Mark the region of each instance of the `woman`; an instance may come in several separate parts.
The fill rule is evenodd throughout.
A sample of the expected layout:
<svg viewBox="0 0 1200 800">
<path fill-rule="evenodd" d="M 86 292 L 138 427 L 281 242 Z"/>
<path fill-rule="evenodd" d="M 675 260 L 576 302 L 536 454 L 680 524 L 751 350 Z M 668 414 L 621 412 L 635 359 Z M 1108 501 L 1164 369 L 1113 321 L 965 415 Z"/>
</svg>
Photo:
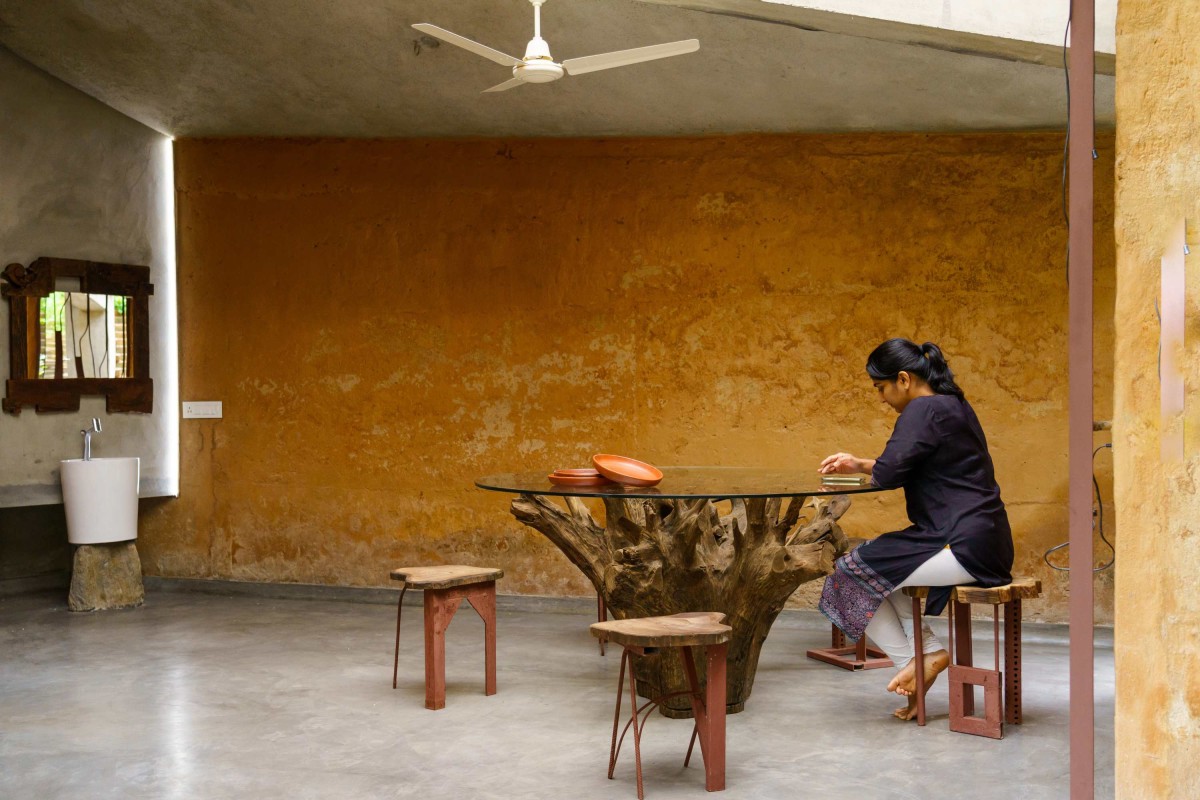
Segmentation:
<svg viewBox="0 0 1200 800">
<path fill-rule="evenodd" d="M 897 337 L 881 344 L 869 355 L 866 370 L 882 400 L 899 413 L 891 438 L 878 459 L 862 459 L 845 452 L 825 457 L 818 470 L 823 474 L 868 473 L 874 485 L 885 488 L 904 488 L 910 527 L 881 535 L 840 558 L 824 586 L 819 609 L 855 641 L 865 634 L 890 657 L 898 670 L 887 689 L 908 697 L 908 705 L 895 711 L 898 719 L 914 718 L 917 692 L 913 657 L 911 600 L 898 591 L 904 585 L 946 587 L 929 591 L 925 613 L 939 615 L 949 599 L 951 586 L 962 584 L 1002 585 L 1010 582 L 1013 551 L 1011 532 L 982 428 L 954 378 L 940 349 L 930 342 L 921 345 Z M 949 654 L 926 625 L 923 630 L 925 693 L 950 661 Z"/>
</svg>

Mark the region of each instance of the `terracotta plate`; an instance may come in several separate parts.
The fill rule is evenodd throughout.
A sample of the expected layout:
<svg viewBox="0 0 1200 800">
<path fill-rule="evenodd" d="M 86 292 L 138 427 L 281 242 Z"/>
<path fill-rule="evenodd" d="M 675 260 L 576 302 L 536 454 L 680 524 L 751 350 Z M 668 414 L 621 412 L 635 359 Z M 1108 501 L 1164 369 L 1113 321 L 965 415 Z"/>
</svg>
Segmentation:
<svg viewBox="0 0 1200 800">
<path fill-rule="evenodd" d="M 612 480 L 626 485 L 646 487 L 657 485 L 663 479 L 663 473 L 655 467 L 647 463 L 623 456 L 608 454 L 595 454 L 592 459 L 594 465 L 601 475 Z"/>
<path fill-rule="evenodd" d="M 600 474 L 595 468 L 572 468 L 570 469 L 556 469 L 553 474 L 560 476 L 599 476 Z"/>
<path fill-rule="evenodd" d="M 592 486 L 602 486 L 612 482 L 601 474 L 587 475 L 571 475 L 551 474 L 547 476 L 550 482 L 555 485 L 583 487 Z"/>
</svg>

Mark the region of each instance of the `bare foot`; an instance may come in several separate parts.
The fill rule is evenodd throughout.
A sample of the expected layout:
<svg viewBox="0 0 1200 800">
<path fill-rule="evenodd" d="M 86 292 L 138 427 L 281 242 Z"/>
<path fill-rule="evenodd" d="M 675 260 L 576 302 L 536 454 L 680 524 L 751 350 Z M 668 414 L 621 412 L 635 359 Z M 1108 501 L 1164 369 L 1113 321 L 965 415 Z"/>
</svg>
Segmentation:
<svg viewBox="0 0 1200 800">
<path fill-rule="evenodd" d="M 916 718 L 917 714 L 916 701 L 916 694 L 909 696 L 907 706 L 898 708 L 893 713 L 895 717 L 902 720 L 910 720 Z"/>
<path fill-rule="evenodd" d="M 907 720 L 915 718 L 917 701 L 916 689 L 915 662 L 911 662 L 895 675 L 889 684 L 888 690 L 907 697 L 908 701 L 907 706 L 894 710 L 894 716 L 900 719 Z M 948 667 L 950 660 L 948 652 L 943 649 L 924 655 L 924 685 L 922 695 L 926 694 L 935 681 L 937 676 Z"/>
</svg>

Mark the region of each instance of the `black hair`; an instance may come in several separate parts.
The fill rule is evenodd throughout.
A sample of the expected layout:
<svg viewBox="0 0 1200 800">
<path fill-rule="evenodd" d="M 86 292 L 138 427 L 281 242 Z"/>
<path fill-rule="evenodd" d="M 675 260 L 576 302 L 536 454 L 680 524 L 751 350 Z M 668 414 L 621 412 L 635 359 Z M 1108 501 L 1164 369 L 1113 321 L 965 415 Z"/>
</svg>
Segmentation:
<svg viewBox="0 0 1200 800">
<path fill-rule="evenodd" d="M 930 341 L 919 346 L 910 340 L 893 337 L 873 350 L 867 360 L 866 371 L 873 380 L 895 380 L 901 371 L 918 376 L 927 382 L 936 394 L 952 395 L 964 400 L 964 392 L 955 382 L 954 377 L 940 348 Z"/>
</svg>

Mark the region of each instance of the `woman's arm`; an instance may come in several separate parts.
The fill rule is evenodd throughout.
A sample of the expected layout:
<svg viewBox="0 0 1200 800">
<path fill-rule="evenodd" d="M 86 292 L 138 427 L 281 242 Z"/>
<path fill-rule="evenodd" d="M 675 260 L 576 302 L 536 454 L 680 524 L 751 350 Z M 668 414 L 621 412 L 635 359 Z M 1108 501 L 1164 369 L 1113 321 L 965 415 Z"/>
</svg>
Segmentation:
<svg viewBox="0 0 1200 800">
<path fill-rule="evenodd" d="M 926 402 L 918 402 L 919 398 L 912 402 L 898 418 L 893 433 L 881 455 L 876 459 L 871 479 L 875 485 L 885 488 L 897 488 L 905 484 L 909 478 L 937 448 L 942 435 L 933 404 Z"/>
<path fill-rule="evenodd" d="M 848 453 L 839 452 L 825 458 L 821 463 L 817 471 L 822 474 L 847 474 L 860 473 L 871 474 L 875 464 L 875 459 L 860 459 Z"/>
</svg>

